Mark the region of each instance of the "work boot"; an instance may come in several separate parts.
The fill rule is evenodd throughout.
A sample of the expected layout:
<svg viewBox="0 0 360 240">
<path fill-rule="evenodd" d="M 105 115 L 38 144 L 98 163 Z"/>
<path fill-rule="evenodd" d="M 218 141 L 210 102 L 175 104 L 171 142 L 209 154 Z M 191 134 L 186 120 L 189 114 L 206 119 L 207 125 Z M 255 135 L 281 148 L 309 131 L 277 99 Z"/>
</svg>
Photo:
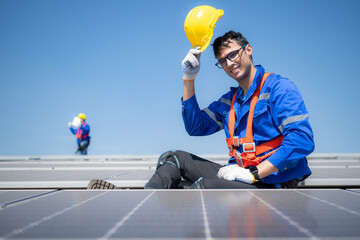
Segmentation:
<svg viewBox="0 0 360 240">
<path fill-rule="evenodd" d="M 94 179 L 90 181 L 87 187 L 87 189 L 118 189 L 118 187 L 111 183 L 103 180 L 98 179 Z"/>
</svg>

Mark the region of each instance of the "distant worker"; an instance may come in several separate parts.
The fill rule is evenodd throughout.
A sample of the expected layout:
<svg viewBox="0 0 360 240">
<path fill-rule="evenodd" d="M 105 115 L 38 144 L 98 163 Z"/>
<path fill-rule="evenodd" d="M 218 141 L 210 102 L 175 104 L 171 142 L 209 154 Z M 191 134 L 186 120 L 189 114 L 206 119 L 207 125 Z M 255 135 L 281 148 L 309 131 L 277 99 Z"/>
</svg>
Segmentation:
<svg viewBox="0 0 360 240">
<path fill-rule="evenodd" d="M 69 121 L 68 126 L 70 127 L 70 131 L 77 137 L 77 143 L 78 147 L 76 152 L 75 153 L 75 154 L 79 153 L 82 155 L 87 155 L 87 149 L 90 143 L 90 135 L 89 137 L 90 129 L 90 125 L 85 122 L 86 120 L 86 115 L 82 113 L 80 113 L 77 118 L 79 118 L 78 119 L 74 118 L 73 123 Z M 81 119 L 79 123 L 74 123 L 79 119 Z"/>
</svg>

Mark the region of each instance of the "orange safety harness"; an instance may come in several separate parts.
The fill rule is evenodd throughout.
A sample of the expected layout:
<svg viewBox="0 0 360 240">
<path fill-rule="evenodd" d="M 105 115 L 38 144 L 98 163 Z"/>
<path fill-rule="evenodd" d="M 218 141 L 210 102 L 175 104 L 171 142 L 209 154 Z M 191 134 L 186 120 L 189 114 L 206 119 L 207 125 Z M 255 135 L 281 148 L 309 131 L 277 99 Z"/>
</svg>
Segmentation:
<svg viewBox="0 0 360 240">
<path fill-rule="evenodd" d="M 249 114 L 247 123 L 246 134 L 245 138 L 239 138 L 236 136 L 234 136 L 235 124 L 236 115 L 233 107 L 236 97 L 237 93 L 236 91 L 232 99 L 231 108 L 229 114 L 229 120 L 228 124 L 230 137 L 226 139 L 230 151 L 229 155 L 235 158 L 240 166 L 245 168 L 250 166 L 257 165 L 262 161 L 273 154 L 281 144 L 284 137 L 281 135 L 271 140 L 260 145 L 256 146 L 254 141 L 252 128 L 253 122 L 253 116 L 256 104 L 262 87 L 266 79 L 271 73 L 264 73 L 261 82 L 255 91 L 253 95 L 251 100 Z M 236 149 L 242 146 L 242 154 Z M 260 157 L 256 157 L 268 151 L 270 152 Z"/>
<path fill-rule="evenodd" d="M 76 135 L 77 139 L 81 139 L 81 140 L 89 136 L 89 134 L 84 134 L 86 135 L 82 136 L 83 130 L 81 129 L 87 125 L 85 122 L 84 124 L 80 125 L 82 126 L 78 128 L 77 131 Z"/>
</svg>

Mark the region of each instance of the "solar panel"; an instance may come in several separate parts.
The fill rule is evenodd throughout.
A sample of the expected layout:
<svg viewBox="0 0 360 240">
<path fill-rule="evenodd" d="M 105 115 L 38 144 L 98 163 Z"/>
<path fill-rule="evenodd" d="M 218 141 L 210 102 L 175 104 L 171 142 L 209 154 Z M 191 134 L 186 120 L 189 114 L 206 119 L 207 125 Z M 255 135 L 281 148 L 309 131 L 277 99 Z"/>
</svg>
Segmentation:
<svg viewBox="0 0 360 240">
<path fill-rule="evenodd" d="M 309 157 L 309 164 L 313 172 L 312 176 L 302 182 L 302 188 L 295 190 L 162 190 L 155 191 L 134 189 L 106 191 L 96 190 L 65 190 L 69 189 L 85 189 L 89 181 L 94 178 L 104 179 L 122 188 L 142 188 L 155 171 L 157 160 L 157 156 L 82 156 L 0 157 L 0 189 L 12 189 L 0 191 L 0 239 L 35 239 L 121 239 L 125 238 L 146 239 L 264 239 L 360 239 L 360 155 L 356 154 L 330 155 L 319 154 Z M 224 155 L 210 155 L 201 157 L 224 164 L 228 157 Z M 326 187 L 326 189 L 302 189 L 310 187 Z M 347 190 L 334 189 L 341 186 Z"/>
<path fill-rule="evenodd" d="M 340 239 L 360 239 L 360 193 L 355 191 L 332 189 L 302 189 L 300 190 L 160 190 L 155 191 L 145 190 L 115 190 L 109 191 L 85 190 L 65 190 L 50 192 L 46 194 L 7 205 L 0 212 L 0 237 L 5 239 L 10 238 L 25 239 L 57 238 L 74 239 L 78 238 L 99 239 L 137 238 L 142 239 L 157 239 L 161 238 L 172 239 L 232 239 L 236 238 L 273 239 L 323 239 L 327 238 Z M 6 195 L 10 191 L 0 191 L 0 196 Z"/>
</svg>

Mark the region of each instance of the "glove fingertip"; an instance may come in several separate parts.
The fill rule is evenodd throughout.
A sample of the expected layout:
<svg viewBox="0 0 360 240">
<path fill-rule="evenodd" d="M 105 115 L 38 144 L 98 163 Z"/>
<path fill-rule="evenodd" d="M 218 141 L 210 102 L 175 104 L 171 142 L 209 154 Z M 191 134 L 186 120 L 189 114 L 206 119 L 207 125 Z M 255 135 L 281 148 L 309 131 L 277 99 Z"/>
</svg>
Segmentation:
<svg viewBox="0 0 360 240">
<path fill-rule="evenodd" d="M 197 56 L 201 55 L 201 47 L 195 47 L 189 51 L 194 55 L 199 55 Z"/>
</svg>

